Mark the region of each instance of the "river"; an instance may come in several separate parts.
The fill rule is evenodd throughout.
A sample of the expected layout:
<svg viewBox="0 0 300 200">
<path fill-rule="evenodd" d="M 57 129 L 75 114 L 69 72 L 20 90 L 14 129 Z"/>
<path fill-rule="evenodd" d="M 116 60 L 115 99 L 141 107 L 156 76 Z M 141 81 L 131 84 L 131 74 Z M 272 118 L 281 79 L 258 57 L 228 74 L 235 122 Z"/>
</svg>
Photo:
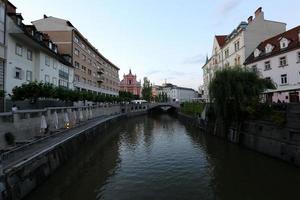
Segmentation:
<svg viewBox="0 0 300 200">
<path fill-rule="evenodd" d="M 80 148 L 79 153 L 74 156 L 42 185 L 28 196 L 26 200 L 147 200 L 169 200 L 184 199 L 191 200 L 195 199 L 206 200 L 266 200 L 299 199 L 300 169 L 289 164 L 283 162 L 226 142 L 218 138 L 202 133 L 197 129 L 184 124 L 175 118 L 166 114 L 144 116 L 123 120 L 110 127 L 98 137 Z"/>
</svg>

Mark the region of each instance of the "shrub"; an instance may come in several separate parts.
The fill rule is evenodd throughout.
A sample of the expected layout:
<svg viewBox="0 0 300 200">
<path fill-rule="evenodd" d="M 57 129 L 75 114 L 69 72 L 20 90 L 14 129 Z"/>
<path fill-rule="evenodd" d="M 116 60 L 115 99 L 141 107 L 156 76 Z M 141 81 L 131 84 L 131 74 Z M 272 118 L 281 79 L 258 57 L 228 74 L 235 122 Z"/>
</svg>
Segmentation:
<svg viewBox="0 0 300 200">
<path fill-rule="evenodd" d="M 8 145 L 14 145 L 15 143 L 15 136 L 10 132 L 9 132 L 5 133 L 4 137 L 5 135 L 5 140 Z"/>
</svg>

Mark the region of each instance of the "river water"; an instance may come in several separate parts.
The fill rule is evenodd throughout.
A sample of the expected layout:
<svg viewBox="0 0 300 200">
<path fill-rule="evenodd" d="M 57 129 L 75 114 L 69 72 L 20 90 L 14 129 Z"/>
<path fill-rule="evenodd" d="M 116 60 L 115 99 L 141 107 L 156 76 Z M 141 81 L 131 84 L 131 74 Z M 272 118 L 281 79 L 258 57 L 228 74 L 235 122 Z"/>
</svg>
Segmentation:
<svg viewBox="0 0 300 200">
<path fill-rule="evenodd" d="M 80 148 L 80 153 L 77 154 L 36 190 L 25 199 L 30 200 L 135 200 L 169 200 L 184 199 L 191 200 L 195 199 L 204 200 L 267 200 L 300 199 L 300 169 L 283 162 L 226 142 L 215 137 L 203 134 L 197 129 L 183 124 L 175 118 L 168 115 L 149 115 L 121 121 L 108 128 L 101 136 Z"/>
</svg>

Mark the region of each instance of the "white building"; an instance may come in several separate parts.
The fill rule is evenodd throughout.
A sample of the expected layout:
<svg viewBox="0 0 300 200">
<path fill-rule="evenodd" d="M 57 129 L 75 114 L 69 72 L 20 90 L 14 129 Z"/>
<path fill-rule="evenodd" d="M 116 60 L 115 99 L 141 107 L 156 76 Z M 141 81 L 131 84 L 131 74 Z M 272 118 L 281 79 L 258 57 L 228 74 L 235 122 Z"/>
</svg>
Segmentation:
<svg viewBox="0 0 300 200">
<path fill-rule="evenodd" d="M 267 20 L 264 18 L 264 14 L 261 7 L 255 11 L 255 19 L 251 15 L 248 19 L 248 22 L 241 22 L 236 29 L 235 29 L 228 35 L 219 35 L 215 36 L 214 41 L 212 55 L 206 62 L 204 66 L 203 65 L 204 98 L 208 99 L 208 88 L 209 84 L 213 77 L 216 71 L 225 67 L 234 66 L 238 66 L 243 65 L 246 58 L 250 55 L 260 42 L 266 39 L 274 36 L 285 31 L 286 29 L 286 24 L 284 23 Z"/>
<path fill-rule="evenodd" d="M 158 94 L 162 94 L 163 93 L 167 94 L 169 101 L 184 102 L 191 101 L 196 98 L 197 98 L 197 92 L 194 90 L 190 88 L 179 87 L 175 85 L 169 84 L 165 84 L 158 90 Z"/>
<path fill-rule="evenodd" d="M 34 81 L 40 82 L 51 83 L 56 86 L 61 86 L 73 89 L 73 80 L 74 72 L 71 63 L 67 61 L 68 56 L 63 56 L 58 53 L 57 46 L 44 34 L 37 31 L 33 25 L 24 25 L 22 22 L 23 19 L 21 15 L 15 12 L 15 8 L 9 7 L 6 22 L 6 33 L 7 55 L 7 65 L 5 71 L 5 91 L 8 96 L 12 93 L 12 89 L 16 86 L 21 86 L 22 84 Z M 9 3 L 8 6 L 12 6 Z"/>
<path fill-rule="evenodd" d="M 266 97 L 269 102 L 299 102 L 300 82 L 300 25 L 294 28 L 276 36 L 268 39 L 260 43 L 253 52 L 247 59 L 245 63 L 247 67 L 251 68 L 259 73 L 263 77 L 267 79 L 271 79 L 276 85 L 277 89 L 273 90 L 268 90 Z"/>
</svg>

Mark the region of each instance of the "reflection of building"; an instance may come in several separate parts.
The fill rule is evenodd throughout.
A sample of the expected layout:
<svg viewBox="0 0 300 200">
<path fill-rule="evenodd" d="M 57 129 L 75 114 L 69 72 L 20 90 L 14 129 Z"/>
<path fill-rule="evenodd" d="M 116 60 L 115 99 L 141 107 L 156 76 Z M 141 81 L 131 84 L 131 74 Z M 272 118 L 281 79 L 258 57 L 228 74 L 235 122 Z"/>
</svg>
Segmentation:
<svg viewBox="0 0 300 200">
<path fill-rule="evenodd" d="M 197 98 L 197 92 L 193 89 L 189 88 L 179 87 L 175 85 L 168 83 L 166 83 L 161 86 L 158 93 L 161 94 L 166 94 L 169 101 L 177 101 L 182 102 L 191 101 L 195 98 Z"/>
<path fill-rule="evenodd" d="M 7 3 L 6 33 L 7 55 L 7 66 L 5 72 L 5 91 L 7 95 L 11 94 L 14 87 L 30 82 L 35 81 L 47 83 L 51 83 L 56 86 L 60 86 L 73 89 L 73 80 L 74 70 L 70 61 L 70 57 L 60 55 L 57 46 L 51 41 L 47 35 L 36 30 L 35 26 L 31 25 L 26 25 L 22 23 L 22 15 L 16 12 L 16 7 L 10 3 Z"/>
<path fill-rule="evenodd" d="M 141 83 L 137 81 L 137 76 L 132 74 L 131 70 L 129 70 L 129 74 L 125 75 L 124 73 L 123 79 L 120 83 L 120 91 L 124 91 L 129 92 L 135 95 L 141 96 Z"/>
<path fill-rule="evenodd" d="M 203 71 L 204 93 L 205 98 L 208 98 L 208 86 L 216 71 L 225 67 L 243 65 L 245 60 L 254 50 L 258 44 L 266 39 L 274 36 L 285 31 L 286 29 L 286 24 L 284 23 L 267 20 L 264 17 L 264 13 L 261 7 L 256 10 L 254 19 L 251 15 L 248 19 L 248 22 L 241 22 L 236 29 L 235 29 L 228 35 L 223 35 L 215 36 L 214 41 L 213 47 L 212 56 L 208 59 L 203 67 Z"/>
<path fill-rule="evenodd" d="M 69 21 L 45 15 L 43 19 L 37 20 L 32 23 L 37 27 L 37 29 L 49 35 L 50 37 L 58 47 L 59 51 L 65 54 L 71 55 L 72 63 L 75 68 L 74 85 L 76 89 L 112 95 L 118 95 L 119 89 L 119 78 L 118 74 L 119 68 L 112 63 L 101 54 Z"/>
<path fill-rule="evenodd" d="M 266 40 L 259 44 L 251 55 L 247 59 L 245 63 L 249 68 L 259 72 L 261 76 L 267 79 L 271 79 L 275 83 L 277 87 L 275 90 L 269 90 L 267 94 L 268 101 L 279 102 L 299 102 L 300 82 L 300 25 L 290 30 L 271 38 Z"/>
</svg>

